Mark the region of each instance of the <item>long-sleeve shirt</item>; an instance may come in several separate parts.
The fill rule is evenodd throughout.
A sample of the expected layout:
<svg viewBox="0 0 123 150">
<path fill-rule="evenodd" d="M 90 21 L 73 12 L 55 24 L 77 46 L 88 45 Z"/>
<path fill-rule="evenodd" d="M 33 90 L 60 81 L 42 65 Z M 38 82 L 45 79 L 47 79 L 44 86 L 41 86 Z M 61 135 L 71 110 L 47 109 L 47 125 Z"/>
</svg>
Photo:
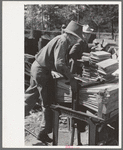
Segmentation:
<svg viewBox="0 0 123 150">
<path fill-rule="evenodd" d="M 90 52 L 88 46 L 88 44 L 83 40 L 81 40 L 78 42 L 70 49 L 69 56 L 71 67 L 71 72 L 75 74 L 76 73 L 81 75 L 82 69 L 81 71 L 80 64 L 81 63 L 77 62 L 77 59 L 81 59 L 81 58 L 83 54 L 83 52 Z"/>
<path fill-rule="evenodd" d="M 84 41 L 81 40 L 81 41 L 75 44 L 70 50 L 69 55 L 69 59 L 72 58 L 74 60 L 80 59 L 83 53 L 84 52 L 85 52 L 89 53 L 90 51 L 88 47 L 88 44 Z"/>
<path fill-rule="evenodd" d="M 35 57 L 36 61 L 39 63 L 41 67 L 44 67 L 48 69 L 49 70 L 55 70 L 64 75 L 69 79 L 74 77 L 73 76 L 70 72 L 70 69 L 68 63 L 67 56 L 69 52 L 68 52 L 70 45 L 70 43 L 68 39 L 67 40 L 67 35 L 65 34 L 61 34 L 63 35 L 60 35 L 51 40 L 45 47 L 43 47 Z"/>
</svg>

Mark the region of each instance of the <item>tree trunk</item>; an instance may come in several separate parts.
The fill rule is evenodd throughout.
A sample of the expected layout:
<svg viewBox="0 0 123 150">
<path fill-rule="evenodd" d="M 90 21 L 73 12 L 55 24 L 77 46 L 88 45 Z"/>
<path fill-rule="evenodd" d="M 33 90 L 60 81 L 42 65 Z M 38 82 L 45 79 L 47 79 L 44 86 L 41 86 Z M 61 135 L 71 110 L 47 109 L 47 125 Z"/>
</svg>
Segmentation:
<svg viewBox="0 0 123 150">
<path fill-rule="evenodd" d="M 31 27 L 30 38 L 33 38 L 33 5 L 30 5 L 29 14 L 30 12 L 31 22 Z"/>
<path fill-rule="evenodd" d="M 77 18 L 77 22 L 81 21 L 80 20 L 80 15 L 79 6 L 78 4 L 78 9 Z"/>
<path fill-rule="evenodd" d="M 98 24 L 98 37 L 100 40 L 100 35 L 99 26 Z"/>
<path fill-rule="evenodd" d="M 113 19 L 111 20 L 112 28 L 112 39 L 114 39 L 114 35 L 113 26 Z"/>
<path fill-rule="evenodd" d="M 43 4 L 42 6 L 42 30 L 44 30 L 44 26 L 43 19 Z"/>
</svg>

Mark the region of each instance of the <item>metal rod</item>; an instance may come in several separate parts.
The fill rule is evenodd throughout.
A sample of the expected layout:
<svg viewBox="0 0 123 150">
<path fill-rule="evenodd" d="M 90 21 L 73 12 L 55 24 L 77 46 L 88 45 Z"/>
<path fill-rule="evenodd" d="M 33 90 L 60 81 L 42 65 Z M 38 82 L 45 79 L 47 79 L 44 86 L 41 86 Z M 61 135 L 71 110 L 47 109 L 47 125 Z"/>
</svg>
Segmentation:
<svg viewBox="0 0 123 150">
<path fill-rule="evenodd" d="M 25 130 L 35 137 L 36 139 L 37 137 L 37 136 L 29 130 L 26 128 L 25 129 Z"/>
</svg>

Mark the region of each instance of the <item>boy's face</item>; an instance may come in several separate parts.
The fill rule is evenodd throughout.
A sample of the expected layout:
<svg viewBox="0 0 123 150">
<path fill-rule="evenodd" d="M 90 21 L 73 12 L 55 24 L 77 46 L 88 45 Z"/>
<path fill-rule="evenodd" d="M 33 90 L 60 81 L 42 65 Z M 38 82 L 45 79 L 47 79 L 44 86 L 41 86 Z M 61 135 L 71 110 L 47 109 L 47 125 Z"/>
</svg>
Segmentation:
<svg viewBox="0 0 123 150">
<path fill-rule="evenodd" d="M 83 32 L 84 37 L 86 41 L 88 41 L 91 35 L 91 33 L 85 33 Z"/>
</svg>

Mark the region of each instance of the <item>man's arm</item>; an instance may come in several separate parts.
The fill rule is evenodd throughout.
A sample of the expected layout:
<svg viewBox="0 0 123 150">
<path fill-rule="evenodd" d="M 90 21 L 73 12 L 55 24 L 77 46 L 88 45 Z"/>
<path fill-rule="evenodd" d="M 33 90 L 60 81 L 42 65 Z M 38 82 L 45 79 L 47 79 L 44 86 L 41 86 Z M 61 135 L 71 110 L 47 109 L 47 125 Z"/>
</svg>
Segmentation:
<svg viewBox="0 0 123 150">
<path fill-rule="evenodd" d="M 74 78 L 74 76 L 71 72 L 70 74 L 70 69 L 67 64 L 66 60 L 66 56 L 68 48 L 68 44 L 66 40 L 67 39 L 62 40 L 60 39 L 57 44 L 55 48 L 54 49 L 54 54 L 55 64 L 56 70 L 60 73 L 64 75 L 70 80 L 70 84 L 73 91 L 76 92 L 77 92 L 77 82 Z"/>
<path fill-rule="evenodd" d="M 56 45 L 54 49 L 54 57 L 56 70 L 60 73 L 64 75 L 69 79 L 70 79 L 74 77 L 74 75 L 70 73 L 70 69 L 67 64 L 66 56 L 68 48 L 68 44 L 65 38 L 63 41 L 63 39 L 59 39 L 57 44 Z"/>
<path fill-rule="evenodd" d="M 80 43 L 76 43 L 71 49 L 69 53 L 69 58 L 71 58 L 76 61 L 78 59 L 80 59 L 82 54 L 80 54 L 81 48 L 81 44 Z"/>
</svg>

